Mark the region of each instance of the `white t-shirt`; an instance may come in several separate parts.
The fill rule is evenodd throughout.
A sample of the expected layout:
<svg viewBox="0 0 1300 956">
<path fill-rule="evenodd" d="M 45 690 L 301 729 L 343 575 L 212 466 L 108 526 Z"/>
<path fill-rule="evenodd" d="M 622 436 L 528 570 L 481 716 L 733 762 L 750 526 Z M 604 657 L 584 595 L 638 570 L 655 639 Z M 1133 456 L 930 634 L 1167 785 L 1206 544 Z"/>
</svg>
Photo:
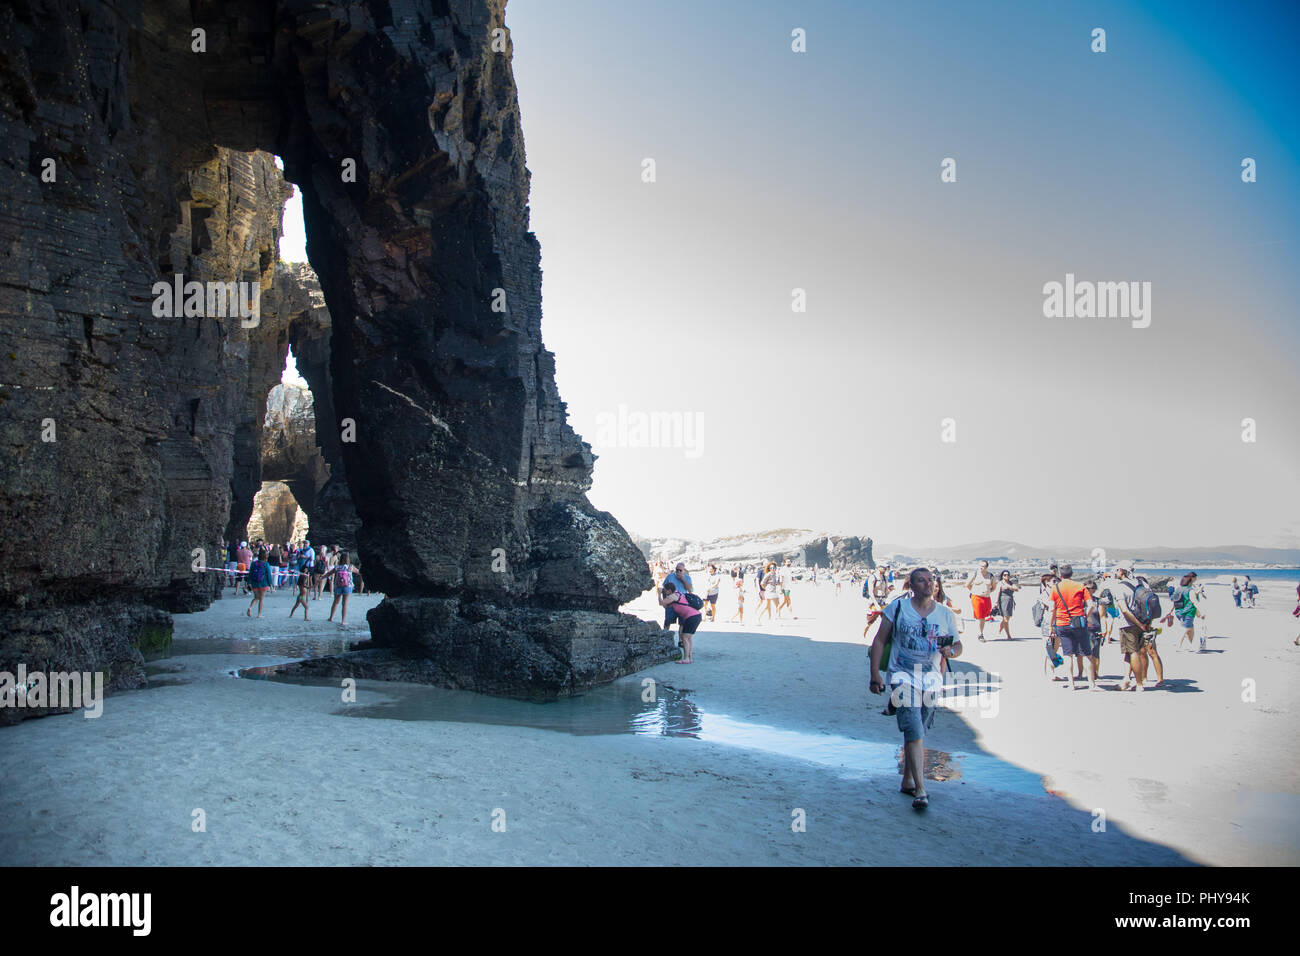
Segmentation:
<svg viewBox="0 0 1300 956">
<path fill-rule="evenodd" d="M 941 636 L 951 636 L 954 642 L 959 639 L 956 617 L 950 609 L 937 603 L 923 619 L 915 609 L 910 598 L 906 596 L 893 600 L 885 610 L 885 618 L 893 624 L 891 656 L 888 665 L 891 675 L 891 685 L 904 684 L 920 690 L 933 690 L 941 686 L 940 657 L 937 639 Z"/>
<path fill-rule="evenodd" d="M 713 573 L 707 578 L 706 594 L 714 594 L 718 593 L 720 589 L 721 577 L 719 573 Z"/>
<path fill-rule="evenodd" d="M 1134 587 L 1116 577 L 1107 578 L 1099 590 L 1103 593 L 1110 593 L 1114 607 L 1120 612 L 1120 624 L 1124 626 L 1130 626 L 1124 612 L 1134 592 Z M 1133 581 L 1130 577 L 1127 581 Z"/>
<path fill-rule="evenodd" d="M 982 575 L 978 568 L 967 581 L 971 586 L 971 593 L 976 596 L 985 597 L 989 597 L 996 584 L 996 579 L 993 578 L 991 571 L 987 578 Z"/>
</svg>

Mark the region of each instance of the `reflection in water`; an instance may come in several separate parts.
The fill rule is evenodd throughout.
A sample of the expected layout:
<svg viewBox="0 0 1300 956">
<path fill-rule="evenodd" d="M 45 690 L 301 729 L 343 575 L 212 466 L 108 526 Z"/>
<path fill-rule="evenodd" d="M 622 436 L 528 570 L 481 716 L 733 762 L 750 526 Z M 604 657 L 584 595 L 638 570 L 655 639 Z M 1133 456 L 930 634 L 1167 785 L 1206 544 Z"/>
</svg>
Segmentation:
<svg viewBox="0 0 1300 956">
<path fill-rule="evenodd" d="M 592 690 L 581 696 L 543 703 L 499 698 L 423 685 L 366 682 L 357 690 L 380 694 L 389 699 L 367 704 L 349 704 L 334 711 L 336 716 L 420 721 L 425 720 L 529 727 L 578 735 L 631 734 L 690 738 L 817 763 L 854 778 L 902 772 L 901 744 L 790 730 L 736 720 L 726 715 L 703 711 L 680 691 L 663 683 L 655 686 L 655 699 L 647 701 L 640 682 L 620 681 Z M 992 756 L 927 750 L 924 771 L 925 779 L 937 781 L 973 780 L 996 789 L 1040 795 L 1045 794 L 1041 777 Z M 238 676 L 307 685 L 339 687 L 338 679 L 278 675 L 276 666 L 241 669 Z"/>
</svg>

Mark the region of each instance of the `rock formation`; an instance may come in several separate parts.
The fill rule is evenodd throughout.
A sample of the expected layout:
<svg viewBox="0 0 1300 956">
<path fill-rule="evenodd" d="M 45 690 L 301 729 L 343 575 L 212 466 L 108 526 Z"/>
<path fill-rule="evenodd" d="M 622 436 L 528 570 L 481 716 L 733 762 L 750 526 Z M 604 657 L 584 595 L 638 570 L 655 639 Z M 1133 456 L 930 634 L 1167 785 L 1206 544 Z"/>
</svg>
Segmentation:
<svg viewBox="0 0 1300 956">
<path fill-rule="evenodd" d="M 253 511 L 243 538 L 251 542 L 261 539 L 270 544 L 302 541 L 301 537 L 293 537 L 293 531 L 303 526 L 302 517 L 306 514 L 301 509 L 289 486 L 285 482 L 274 481 L 263 483 L 261 490 L 255 495 Z"/>
<path fill-rule="evenodd" d="M 555 388 L 553 356 L 542 347 L 539 247 L 528 227 L 528 180 L 502 0 L 355 1 L 16 0 L 0 8 L 0 192 L 6 213 L 0 220 L 0 325 L 6 342 L 0 365 L 0 663 L 110 669 L 112 688 L 140 683 L 139 646 L 160 641 L 168 610 L 196 610 L 212 599 L 211 577 L 191 571 L 195 548 L 211 559 L 219 537 L 245 525 L 260 483 L 265 402 L 291 343 L 315 399 L 317 440 L 330 473 L 309 514 L 353 526 L 369 584 L 391 596 L 371 617 L 375 643 L 398 659 L 436 661 L 430 680 L 505 693 L 568 693 L 670 654 L 670 640 L 659 628 L 616 615 L 617 607 L 650 585 L 644 562 L 616 521 L 587 502 L 593 456 L 571 428 Z M 158 316 L 155 283 L 171 284 L 179 273 L 192 282 L 247 282 L 264 296 L 259 325 L 200 306 L 191 315 Z M 303 191 L 309 253 L 324 297 L 315 299 L 303 274 L 276 266 L 281 206 L 289 191 L 270 154 Z"/>
</svg>

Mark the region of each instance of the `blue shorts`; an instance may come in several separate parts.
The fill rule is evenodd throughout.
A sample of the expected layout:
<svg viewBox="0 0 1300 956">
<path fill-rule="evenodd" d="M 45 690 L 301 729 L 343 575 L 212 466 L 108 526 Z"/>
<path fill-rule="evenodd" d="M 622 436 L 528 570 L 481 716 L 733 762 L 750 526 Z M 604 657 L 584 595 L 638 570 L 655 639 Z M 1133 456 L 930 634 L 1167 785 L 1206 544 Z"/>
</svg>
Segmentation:
<svg viewBox="0 0 1300 956">
<path fill-rule="evenodd" d="M 1057 626 L 1057 634 L 1061 647 L 1061 653 L 1065 656 L 1079 655 L 1092 656 L 1092 639 L 1087 629 L 1064 626 Z"/>
<path fill-rule="evenodd" d="M 1120 614 L 1118 608 L 1112 605 L 1106 608 L 1106 612 L 1109 617 L 1115 618 L 1119 618 Z"/>
<path fill-rule="evenodd" d="M 353 593 L 353 587 L 349 586 L 336 586 L 333 593 L 337 596 L 343 596 Z"/>
<path fill-rule="evenodd" d="M 934 718 L 936 708 L 923 705 L 919 707 L 901 706 L 896 707 L 896 717 L 898 726 L 904 737 L 905 743 L 922 739 L 926 730 L 930 728 Z"/>
<path fill-rule="evenodd" d="M 1178 620 L 1184 628 L 1191 629 L 1194 627 L 1194 622 L 1197 614 L 1194 611 L 1189 614 L 1185 615 L 1181 613 L 1176 614 Z"/>
</svg>

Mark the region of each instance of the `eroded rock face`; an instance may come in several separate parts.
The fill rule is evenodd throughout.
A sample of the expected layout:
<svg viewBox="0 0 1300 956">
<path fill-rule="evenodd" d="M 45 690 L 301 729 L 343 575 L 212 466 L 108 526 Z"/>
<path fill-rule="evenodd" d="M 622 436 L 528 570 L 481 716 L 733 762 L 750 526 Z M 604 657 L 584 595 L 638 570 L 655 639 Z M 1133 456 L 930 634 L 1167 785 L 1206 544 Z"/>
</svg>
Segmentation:
<svg viewBox="0 0 1300 956">
<path fill-rule="evenodd" d="M 244 539 L 252 542 L 263 540 L 269 545 L 301 542 L 303 538 L 293 536 L 295 529 L 301 527 L 300 517 L 303 513 L 288 485 L 282 482 L 265 482 L 254 500 L 254 507 Z"/>
<path fill-rule="evenodd" d="M 0 357 L 0 605 L 72 662 L 94 663 L 92 648 L 122 647 L 150 606 L 182 611 L 207 606 L 212 579 L 190 570 L 194 548 L 214 556 L 218 537 L 244 527 L 261 480 L 265 402 L 291 342 L 315 398 L 317 443 L 330 472 L 309 510 L 315 527 L 347 548 L 354 533 L 371 585 L 401 599 L 374 616 L 375 639 L 409 656 L 437 654 L 456 682 L 499 691 L 542 671 L 525 667 L 502 679 L 449 660 L 475 654 L 463 637 L 515 612 L 521 629 L 506 655 L 551 654 L 569 679 L 538 678 L 546 687 L 580 686 L 670 653 L 666 635 L 639 649 L 617 607 L 649 586 L 648 572 L 617 522 L 586 501 L 593 457 L 571 428 L 555 387 L 553 358 L 542 345 L 539 247 L 528 227 L 528 181 L 508 47 L 494 52 L 492 30 L 503 27 L 503 0 L 345 3 L 17 0 L 0 8 L 0 194 L 6 214 L 0 220 L 0 317 L 6 348 Z M 154 317 L 152 288 L 179 273 L 192 280 L 255 283 L 265 297 L 258 327 L 214 315 Z M 288 193 L 269 152 L 303 190 L 309 250 L 321 283 L 275 265 L 281 206 Z M 619 635 L 594 668 L 528 623 L 532 609 L 590 611 L 572 620 L 577 642 L 595 633 Z M 107 595 L 116 606 L 93 627 L 73 611 Z M 0 636 L 0 664 L 25 656 L 31 646 Z M 193 29 L 205 30 L 206 51 L 193 50 Z M 342 421 L 355 422 L 354 440 L 343 439 Z"/>
</svg>

